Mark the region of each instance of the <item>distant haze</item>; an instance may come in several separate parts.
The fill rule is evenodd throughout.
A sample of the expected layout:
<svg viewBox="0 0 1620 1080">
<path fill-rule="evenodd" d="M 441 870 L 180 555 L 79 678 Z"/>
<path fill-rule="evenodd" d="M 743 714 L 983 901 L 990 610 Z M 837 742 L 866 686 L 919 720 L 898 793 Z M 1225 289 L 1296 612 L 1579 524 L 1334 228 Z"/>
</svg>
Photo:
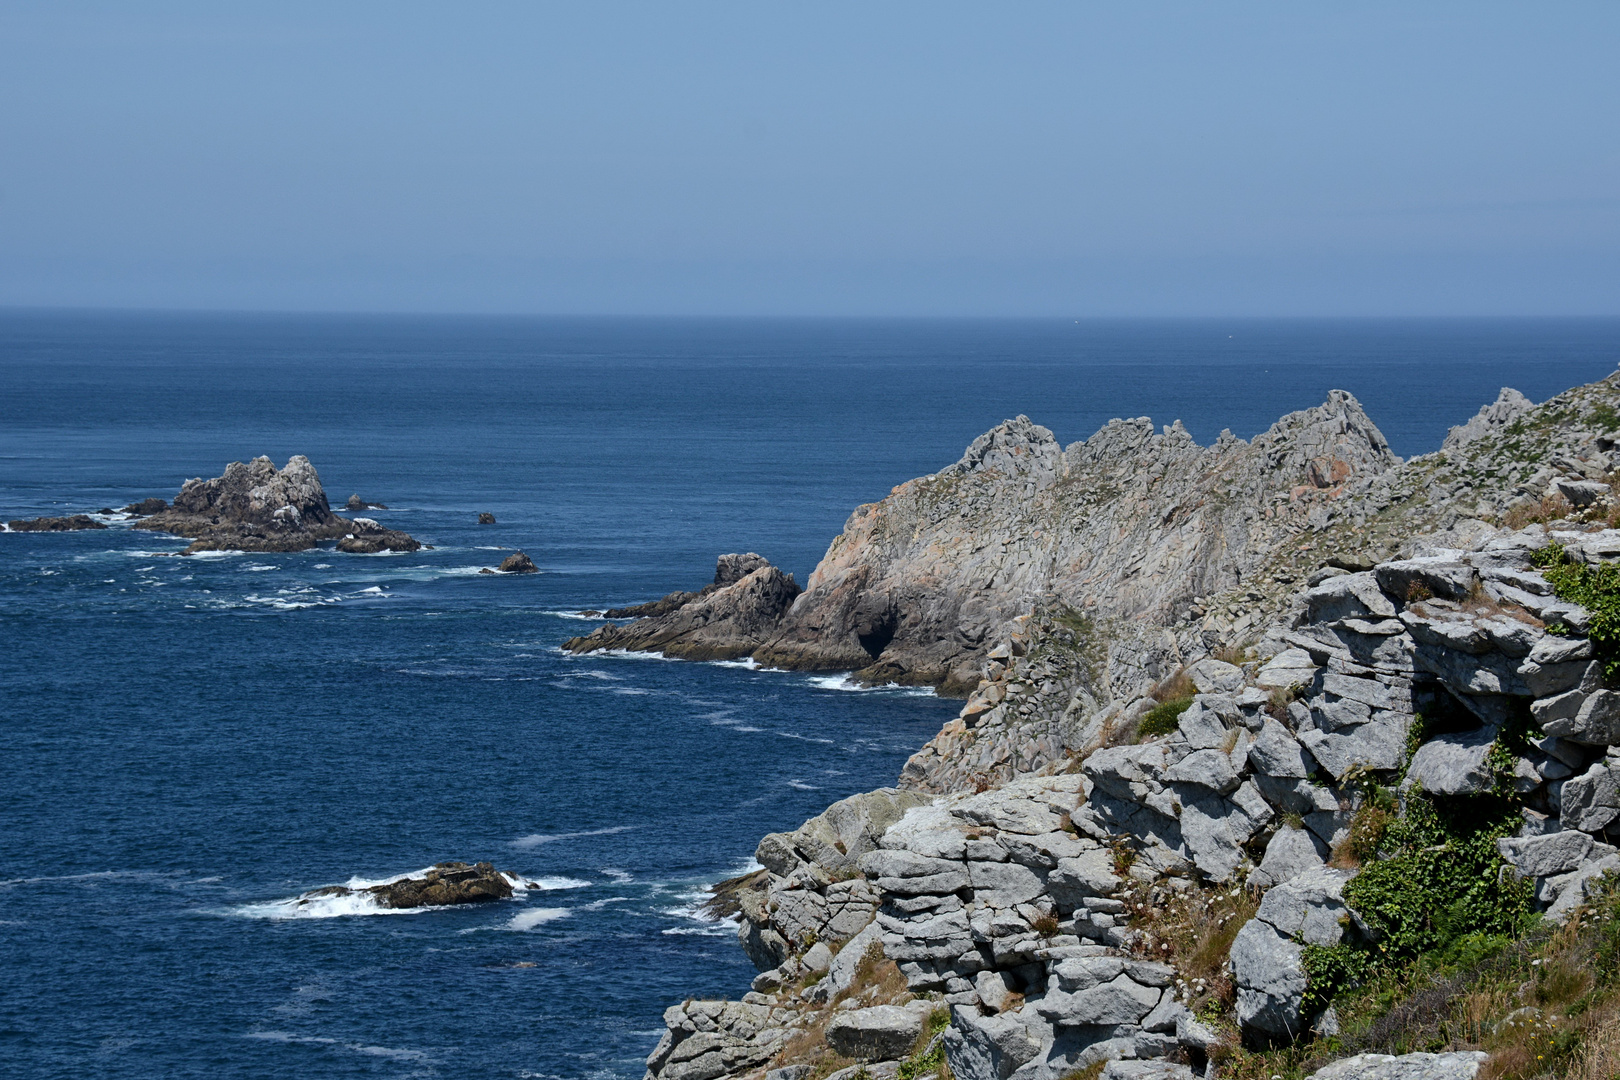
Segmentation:
<svg viewBox="0 0 1620 1080">
<path fill-rule="evenodd" d="M 1609 3 L 815 3 L 280 3 L 0 3 L 0 305 L 605 314 L 1093 315 L 1620 314 L 1620 5 Z"/>
</svg>

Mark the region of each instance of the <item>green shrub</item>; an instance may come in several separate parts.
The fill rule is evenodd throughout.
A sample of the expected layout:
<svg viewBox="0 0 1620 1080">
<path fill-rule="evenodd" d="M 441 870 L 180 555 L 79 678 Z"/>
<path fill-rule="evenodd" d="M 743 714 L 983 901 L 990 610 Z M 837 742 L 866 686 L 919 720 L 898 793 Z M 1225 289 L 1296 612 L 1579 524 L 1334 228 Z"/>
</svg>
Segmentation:
<svg viewBox="0 0 1620 1080">
<path fill-rule="evenodd" d="M 1139 736 L 1144 738 L 1171 734 L 1177 729 L 1179 718 L 1193 703 L 1194 698 L 1189 695 L 1160 704 L 1149 711 L 1142 720 L 1138 730 Z"/>
<path fill-rule="evenodd" d="M 1385 826 L 1379 851 L 1384 857 L 1370 861 L 1344 888 L 1345 898 L 1372 930 L 1376 943 L 1370 947 L 1381 961 L 1403 960 L 1444 949 L 1458 939 L 1474 933 L 1518 937 L 1529 924 L 1532 912 L 1530 883 L 1500 873 L 1502 862 L 1495 840 L 1515 833 L 1521 823 L 1514 800 L 1494 795 L 1441 800 L 1415 792 L 1408 799 L 1405 813 Z"/>
<path fill-rule="evenodd" d="M 1550 544 L 1530 554 L 1531 562 L 1541 569 L 1559 599 L 1582 606 L 1590 612 L 1591 623 L 1588 635 L 1592 643 L 1596 658 L 1603 662 L 1605 678 L 1613 679 L 1620 674 L 1620 565 L 1612 564 L 1589 566 L 1573 561 L 1561 545 Z M 1567 628 L 1555 625 L 1548 628 L 1552 633 L 1568 633 Z"/>
</svg>

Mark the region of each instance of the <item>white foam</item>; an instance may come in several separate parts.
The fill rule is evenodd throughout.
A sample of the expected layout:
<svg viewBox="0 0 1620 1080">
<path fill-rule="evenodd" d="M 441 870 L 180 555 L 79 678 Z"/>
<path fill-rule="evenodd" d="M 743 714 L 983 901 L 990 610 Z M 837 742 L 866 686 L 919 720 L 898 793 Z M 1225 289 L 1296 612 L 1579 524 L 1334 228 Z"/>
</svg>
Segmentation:
<svg viewBox="0 0 1620 1080">
<path fill-rule="evenodd" d="M 279 568 L 273 565 L 255 564 L 241 568 L 242 572 L 256 572 L 273 571 Z"/>
<path fill-rule="evenodd" d="M 624 649 L 611 649 L 592 652 L 592 656 L 605 656 L 623 659 L 653 660 L 677 663 L 682 662 L 680 658 L 667 656 L 659 653 Z"/>
<path fill-rule="evenodd" d="M 358 591 L 355 595 L 360 596 L 382 596 L 387 594 L 383 586 L 373 586 Z"/>
<path fill-rule="evenodd" d="M 522 884 L 523 889 L 538 891 L 559 891 L 590 887 L 593 882 L 562 876 L 544 876 L 533 878 L 525 879 Z"/>
<path fill-rule="evenodd" d="M 318 564 L 314 564 L 313 569 L 331 569 L 331 564 L 320 563 Z"/>
<path fill-rule="evenodd" d="M 764 668 L 750 656 L 740 660 L 722 660 L 708 661 L 713 666 L 751 670 L 775 670 Z"/>
<path fill-rule="evenodd" d="M 603 868 L 600 872 L 605 876 L 609 877 L 614 883 L 623 884 L 632 882 L 634 879 L 630 873 L 618 868 Z"/>
<path fill-rule="evenodd" d="M 631 830 L 639 826 L 623 825 L 594 830 L 590 830 L 557 834 L 530 834 L 510 842 L 510 846 L 521 849 L 528 849 L 551 843 L 579 838 L 608 835 Z"/>
<path fill-rule="evenodd" d="M 507 925 L 508 929 L 519 931 L 527 931 L 548 922 L 567 917 L 570 913 L 568 908 L 536 908 L 523 911 L 514 916 Z"/>
<path fill-rule="evenodd" d="M 820 790 L 817 786 L 806 783 L 796 779 L 791 779 L 787 781 L 788 786 L 797 790 L 806 791 L 813 791 Z"/>
<path fill-rule="evenodd" d="M 585 621 L 596 623 L 608 621 L 605 616 L 597 615 L 588 615 L 581 611 L 545 610 L 542 614 L 563 619 Z"/>
<path fill-rule="evenodd" d="M 668 928 L 661 931 L 661 935 L 672 936 L 710 936 L 719 937 L 728 936 L 734 933 L 735 929 L 716 925 L 714 926 L 682 927 Z"/>
<path fill-rule="evenodd" d="M 241 905 L 228 910 L 230 914 L 246 917 L 275 920 L 321 919 L 354 916 L 391 915 L 407 915 L 416 914 L 432 909 L 426 908 L 394 909 L 381 907 L 373 894 L 362 892 L 314 897 L 303 896 L 261 903 Z"/>
</svg>

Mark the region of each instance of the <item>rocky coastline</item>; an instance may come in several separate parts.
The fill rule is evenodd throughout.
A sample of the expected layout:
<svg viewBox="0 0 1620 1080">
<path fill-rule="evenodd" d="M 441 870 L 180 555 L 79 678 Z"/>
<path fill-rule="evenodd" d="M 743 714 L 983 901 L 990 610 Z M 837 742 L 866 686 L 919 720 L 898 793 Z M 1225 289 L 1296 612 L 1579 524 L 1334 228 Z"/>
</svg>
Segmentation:
<svg viewBox="0 0 1620 1080">
<path fill-rule="evenodd" d="M 1180 426 L 1120 420 L 1067 449 L 1023 416 L 989 431 L 955 464 L 856 511 L 802 591 L 761 558 L 704 588 L 606 615 L 637 620 L 569 641 L 569 649 L 636 648 L 701 659 L 748 656 L 775 667 L 854 670 L 865 680 L 925 683 L 967 699 L 959 714 L 906 764 L 897 786 L 844 799 L 799 828 L 760 841 L 757 872 L 716 888 L 759 975 L 741 1001 L 691 1001 L 669 1008 L 648 1080 L 806 1080 L 947 1075 L 959 1080 L 1251 1076 L 1471 1078 L 1524 1052 L 1529 1026 L 1561 1039 L 1570 1069 L 1620 1068 L 1620 1048 L 1541 987 L 1533 963 L 1579 963 L 1560 941 L 1604 942 L 1620 858 L 1620 510 L 1610 489 L 1620 468 L 1620 375 L 1533 404 L 1510 389 L 1450 433 L 1441 451 L 1402 462 L 1348 393 L 1283 419 L 1259 437 L 1197 446 Z M 1358 988 L 1476 939 L 1522 954 L 1531 979 L 1502 991 L 1501 1011 L 1467 1029 L 1446 1025 L 1470 979 L 1498 978 L 1486 964 L 1433 984 L 1423 1010 L 1404 1013 L 1420 1053 L 1370 1013 Z M 1620 995 L 1603 971 L 1583 974 L 1586 1007 L 1620 1011 Z"/>
</svg>

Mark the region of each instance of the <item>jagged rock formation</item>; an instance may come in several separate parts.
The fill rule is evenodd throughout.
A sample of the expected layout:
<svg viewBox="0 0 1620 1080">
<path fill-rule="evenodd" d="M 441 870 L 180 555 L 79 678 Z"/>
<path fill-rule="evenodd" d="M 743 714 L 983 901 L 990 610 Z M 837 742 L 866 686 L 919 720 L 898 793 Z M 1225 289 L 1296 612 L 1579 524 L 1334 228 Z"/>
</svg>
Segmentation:
<svg viewBox="0 0 1620 1080">
<path fill-rule="evenodd" d="M 305 456 L 295 455 L 278 471 L 268 457 L 230 463 L 220 478 L 187 480 L 172 505 L 136 522 L 134 527 L 194 538 L 185 554 L 214 550 L 285 552 L 306 550 L 325 540 L 337 540 L 339 550 L 354 553 L 417 550 L 422 545 L 405 533 L 386 529 L 371 519 L 344 519 L 332 513 L 316 470 Z"/>
<path fill-rule="evenodd" d="M 105 529 L 109 527 L 86 515 L 78 514 L 67 516 L 12 520 L 7 523 L 8 532 L 56 532 Z"/>
<path fill-rule="evenodd" d="M 368 894 L 380 907 L 397 909 L 481 903 L 513 896 L 515 879 L 498 872 L 490 862 L 467 863 L 454 861 L 436 864 L 420 875 L 412 875 L 382 884 L 361 889 L 352 889 L 345 886 L 330 886 L 303 894 L 297 901 L 301 904 L 320 898 Z"/>
<path fill-rule="evenodd" d="M 140 517 L 146 517 L 160 513 L 168 508 L 167 502 L 160 498 L 152 497 L 130 504 L 123 508 L 123 513 Z"/>
<path fill-rule="evenodd" d="M 364 501 L 358 494 L 351 494 L 345 504 L 344 509 L 349 512 L 359 512 L 371 509 L 389 509 L 385 504 Z"/>
<path fill-rule="evenodd" d="M 673 593 L 648 605 L 608 611 L 606 617 L 632 617 L 640 620 L 627 626 L 605 625 L 588 635 L 567 640 L 563 647 L 574 652 L 614 649 L 661 652 L 666 655 L 696 660 L 734 659 L 755 653 L 800 593 L 797 582 L 757 554 L 727 554 L 719 557 L 714 582 L 695 593 Z"/>
<path fill-rule="evenodd" d="M 933 684 L 962 693 L 976 684 L 981 655 L 1046 596 L 1097 619 L 1168 627 L 1204 596 L 1221 593 L 1246 580 L 1278 543 L 1357 494 L 1399 462 L 1354 398 L 1336 390 L 1322 406 L 1287 416 L 1249 443 L 1224 432 L 1212 447 L 1198 447 L 1178 422 L 1156 433 L 1148 418 L 1112 422 L 1086 441 L 1061 450 L 1050 432 L 1020 416 L 979 437 L 959 462 L 937 474 L 900 485 L 884 502 L 859 508 L 831 547 L 775 639 L 756 658 L 772 666 L 854 668 L 867 679 Z"/>
</svg>

